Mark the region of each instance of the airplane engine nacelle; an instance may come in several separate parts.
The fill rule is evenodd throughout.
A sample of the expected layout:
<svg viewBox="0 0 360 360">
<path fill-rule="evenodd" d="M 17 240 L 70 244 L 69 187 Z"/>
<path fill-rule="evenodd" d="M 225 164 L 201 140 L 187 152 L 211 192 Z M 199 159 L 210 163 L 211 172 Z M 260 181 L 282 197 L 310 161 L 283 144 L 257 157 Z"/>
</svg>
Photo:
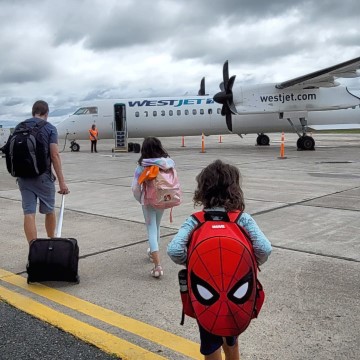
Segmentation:
<svg viewBox="0 0 360 360">
<path fill-rule="evenodd" d="M 276 89 L 273 83 L 265 86 L 258 86 L 245 88 L 245 87 L 233 89 L 234 102 L 238 114 L 259 114 L 290 111 L 315 111 L 339 109 L 343 109 L 355 106 L 360 104 L 360 99 L 356 96 L 350 93 L 347 88 L 342 86 L 329 88 L 297 89 Z"/>
</svg>

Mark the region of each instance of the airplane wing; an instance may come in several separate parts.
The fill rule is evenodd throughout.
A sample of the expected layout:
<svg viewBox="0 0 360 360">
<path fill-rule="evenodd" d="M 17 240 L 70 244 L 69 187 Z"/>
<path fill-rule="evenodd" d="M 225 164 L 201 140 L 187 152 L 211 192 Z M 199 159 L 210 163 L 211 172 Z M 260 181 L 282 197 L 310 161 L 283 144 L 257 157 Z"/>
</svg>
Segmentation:
<svg viewBox="0 0 360 360">
<path fill-rule="evenodd" d="M 278 89 L 284 89 L 292 87 L 298 89 L 308 88 L 331 87 L 337 86 L 340 84 L 334 80 L 337 78 L 352 78 L 360 76 L 360 72 L 358 71 L 360 68 L 360 57 L 358 57 L 353 59 L 318 71 L 302 76 L 277 84 L 276 87 Z"/>
</svg>

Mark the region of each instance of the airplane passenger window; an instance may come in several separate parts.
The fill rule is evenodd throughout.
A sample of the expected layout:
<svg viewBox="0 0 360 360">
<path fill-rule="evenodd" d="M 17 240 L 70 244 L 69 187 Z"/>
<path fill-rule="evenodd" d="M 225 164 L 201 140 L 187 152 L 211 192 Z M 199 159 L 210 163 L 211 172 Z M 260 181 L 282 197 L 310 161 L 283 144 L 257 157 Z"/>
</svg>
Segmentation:
<svg viewBox="0 0 360 360">
<path fill-rule="evenodd" d="M 177 110 L 177 115 L 180 116 L 181 114 L 181 110 Z"/>
<path fill-rule="evenodd" d="M 146 117 L 148 117 L 148 111 L 144 111 L 145 118 Z"/>
<path fill-rule="evenodd" d="M 189 115 L 189 110 L 187 109 L 183 112 L 185 112 L 185 115 Z"/>
<path fill-rule="evenodd" d="M 218 115 L 219 114 L 221 113 L 221 109 L 219 107 L 217 110 Z"/>
<path fill-rule="evenodd" d="M 204 109 L 200 109 L 200 114 L 203 115 L 204 115 Z"/>
<path fill-rule="evenodd" d="M 172 116 L 173 114 L 173 110 L 169 110 L 169 115 Z"/>
<path fill-rule="evenodd" d="M 212 109 L 208 109 L 208 114 L 212 114 Z"/>
<path fill-rule="evenodd" d="M 157 111 L 153 111 L 153 116 L 156 117 L 157 115 Z"/>
<path fill-rule="evenodd" d="M 161 110 L 161 116 L 165 116 L 165 110 Z"/>
<path fill-rule="evenodd" d="M 137 110 L 135 113 L 135 117 L 139 117 L 139 112 Z"/>
<path fill-rule="evenodd" d="M 192 112 L 193 115 L 196 115 L 197 113 L 196 109 L 193 109 Z"/>
</svg>

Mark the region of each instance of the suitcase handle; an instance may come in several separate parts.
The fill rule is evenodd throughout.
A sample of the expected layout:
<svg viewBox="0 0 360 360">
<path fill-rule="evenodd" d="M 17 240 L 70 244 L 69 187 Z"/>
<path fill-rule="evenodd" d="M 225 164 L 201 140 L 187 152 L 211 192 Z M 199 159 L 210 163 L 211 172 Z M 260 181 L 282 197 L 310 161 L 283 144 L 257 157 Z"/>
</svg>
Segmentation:
<svg viewBox="0 0 360 360">
<path fill-rule="evenodd" d="M 64 207 L 65 200 L 65 196 L 63 193 L 62 198 L 62 200 L 60 210 L 57 226 L 56 231 L 56 237 L 61 237 L 62 225 L 63 221 Z"/>
</svg>

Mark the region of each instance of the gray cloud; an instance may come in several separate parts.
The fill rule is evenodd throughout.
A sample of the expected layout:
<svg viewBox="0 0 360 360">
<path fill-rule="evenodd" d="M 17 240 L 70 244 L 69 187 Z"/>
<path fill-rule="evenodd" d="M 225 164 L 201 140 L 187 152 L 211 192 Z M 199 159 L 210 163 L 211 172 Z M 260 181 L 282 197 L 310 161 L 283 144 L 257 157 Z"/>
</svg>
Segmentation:
<svg viewBox="0 0 360 360">
<path fill-rule="evenodd" d="M 360 2 L 356 0 L 347 0 L 340 2 L 333 0 L 302 0 L 296 2 L 285 0 L 220 0 L 139 0 L 135 1 L 101 0 L 56 1 L 48 0 L 0 0 L 0 114 L 7 116 L 22 116 L 37 98 L 45 98 L 52 108 L 70 107 L 84 100 L 117 97 L 172 95 L 197 92 L 201 77 L 206 75 L 208 91 L 216 91 L 221 80 L 222 64 L 227 58 L 230 62 L 230 72 L 237 74 L 237 81 L 248 83 L 282 80 L 340 62 L 360 55 L 359 17 Z M 360 79 L 352 79 L 350 83 L 357 87 Z"/>
</svg>

